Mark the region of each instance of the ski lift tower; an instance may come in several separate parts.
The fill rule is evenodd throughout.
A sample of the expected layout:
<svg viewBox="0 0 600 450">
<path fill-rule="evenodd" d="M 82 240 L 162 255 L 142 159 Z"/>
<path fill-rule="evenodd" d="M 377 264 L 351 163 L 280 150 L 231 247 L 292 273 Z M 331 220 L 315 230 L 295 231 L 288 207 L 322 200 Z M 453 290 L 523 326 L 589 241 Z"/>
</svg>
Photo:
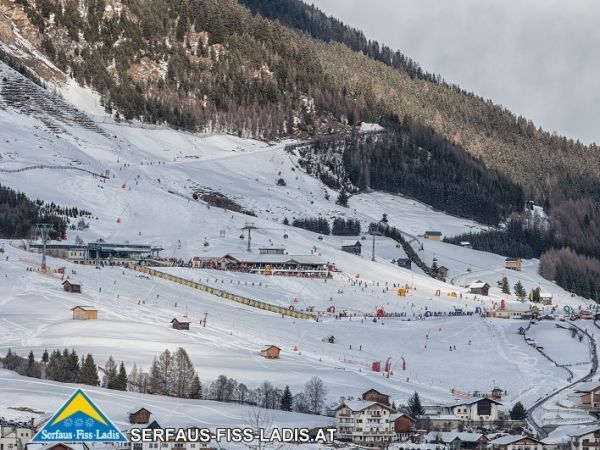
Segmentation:
<svg viewBox="0 0 600 450">
<path fill-rule="evenodd" d="M 44 272 L 47 270 L 46 259 L 46 243 L 49 238 L 49 233 L 54 230 L 53 225 L 45 223 L 41 223 L 36 225 L 37 236 L 41 237 L 42 241 L 42 262 L 41 267 Z"/>
<path fill-rule="evenodd" d="M 372 256 L 371 261 L 375 261 L 375 240 L 376 236 L 382 236 L 382 233 L 376 230 L 373 230 L 368 233 L 372 236 Z"/>
<path fill-rule="evenodd" d="M 245 228 L 244 226 L 242 229 L 243 231 L 247 230 L 248 231 L 247 250 L 249 252 L 251 252 L 251 230 L 254 230 L 258 228 L 253 224 L 255 223 L 246 222 Z"/>
</svg>

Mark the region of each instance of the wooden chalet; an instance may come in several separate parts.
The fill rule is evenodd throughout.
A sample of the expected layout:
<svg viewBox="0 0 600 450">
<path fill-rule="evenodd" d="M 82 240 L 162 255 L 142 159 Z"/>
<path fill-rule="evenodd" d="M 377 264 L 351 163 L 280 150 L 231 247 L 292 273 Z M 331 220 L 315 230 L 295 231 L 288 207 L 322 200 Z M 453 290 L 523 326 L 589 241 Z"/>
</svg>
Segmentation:
<svg viewBox="0 0 600 450">
<path fill-rule="evenodd" d="M 487 448 L 491 450 L 520 450 L 524 449 L 535 450 L 542 450 L 544 447 L 544 443 L 537 439 L 529 436 L 521 435 L 506 435 L 508 436 L 503 436 L 488 442 Z"/>
<path fill-rule="evenodd" d="M 424 237 L 427 239 L 436 241 L 440 241 L 442 238 L 443 234 L 439 231 L 427 231 L 424 233 Z"/>
<path fill-rule="evenodd" d="M 510 257 L 505 259 L 505 268 L 510 269 L 510 270 L 521 271 L 522 263 L 522 262 L 521 258 L 512 258 Z"/>
<path fill-rule="evenodd" d="M 138 408 L 133 410 L 129 412 L 129 424 L 149 424 L 150 420 L 151 412 L 145 408 L 141 407 L 143 408 Z"/>
<path fill-rule="evenodd" d="M 260 355 L 268 359 L 275 359 L 279 358 L 279 356 L 281 349 L 275 345 L 271 345 L 266 348 L 265 349 L 260 351 Z"/>
<path fill-rule="evenodd" d="M 575 393 L 579 398 L 579 405 L 582 409 L 589 410 L 600 410 L 600 382 L 586 382 L 581 384 L 575 389 Z"/>
<path fill-rule="evenodd" d="M 188 318 L 184 317 L 180 317 L 176 318 L 173 318 L 171 322 L 172 326 L 173 329 L 182 330 L 189 330 L 191 321 Z"/>
<path fill-rule="evenodd" d="M 360 240 L 345 240 L 342 244 L 342 248 L 341 246 L 342 251 L 356 255 L 361 255 L 362 247 Z"/>
<path fill-rule="evenodd" d="M 76 306 L 71 308 L 73 315 L 73 320 L 97 320 L 98 316 L 98 310 L 91 306 Z"/>
<path fill-rule="evenodd" d="M 363 401 L 371 401 L 379 403 L 390 407 L 389 396 L 378 391 L 374 389 L 369 389 L 363 393 L 361 397 Z"/>
<path fill-rule="evenodd" d="M 394 430 L 397 434 L 406 435 L 415 430 L 415 426 L 416 420 L 412 417 L 404 413 L 399 413 L 391 416 L 389 421 L 393 422 Z"/>
<path fill-rule="evenodd" d="M 81 285 L 79 284 L 72 283 L 68 280 L 65 280 L 62 284 L 63 289 L 65 292 L 74 293 L 81 293 Z"/>
<path fill-rule="evenodd" d="M 473 294 L 485 296 L 489 295 L 490 284 L 483 282 L 479 280 L 475 282 L 470 284 L 469 287 L 470 293 Z"/>
</svg>

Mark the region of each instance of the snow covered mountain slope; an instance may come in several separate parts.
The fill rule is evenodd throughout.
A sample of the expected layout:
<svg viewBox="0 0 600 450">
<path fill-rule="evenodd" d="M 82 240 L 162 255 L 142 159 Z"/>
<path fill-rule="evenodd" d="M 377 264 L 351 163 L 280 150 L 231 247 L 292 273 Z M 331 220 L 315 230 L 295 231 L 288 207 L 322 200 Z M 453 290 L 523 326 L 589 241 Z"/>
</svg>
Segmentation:
<svg viewBox="0 0 600 450">
<path fill-rule="evenodd" d="M 529 404 L 552 389 L 566 384 L 567 372 L 551 363 L 517 334 L 522 322 L 484 319 L 478 316 L 422 318 L 427 311 L 447 313 L 459 308 L 469 313 L 517 300 L 495 288 L 498 279 L 507 274 L 512 284 L 519 278 L 528 290 L 539 285 L 555 294 L 559 306 L 587 307 L 585 300 L 574 298 L 537 275 L 535 261 L 527 261 L 522 273 L 507 273 L 501 257 L 416 237 L 428 229 L 438 230 L 447 235 L 484 228 L 477 223 L 445 215 L 415 201 L 382 193 L 367 193 L 351 197 L 348 209 L 335 204 L 336 193 L 302 171 L 293 155 L 284 151 L 285 141 L 271 144 L 221 135 L 195 135 L 161 127 L 99 122 L 40 90 L 11 69 L 0 65 L 0 182 L 32 197 L 91 211 L 94 218 L 86 231 L 68 231 L 68 239 L 145 243 L 163 247 L 162 255 L 182 259 L 245 252 L 247 243 L 240 238 L 241 229 L 249 221 L 257 227 L 252 236 L 252 246 L 284 245 L 289 254 L 318 254 L 341 270 L 330 281 L 313 280 L 205 270 L 165 269 L 170 272 L 274 304 L 325 311 L 330 305 L 353 316 L 339 320 L 326 314 L 320 322 L 294 320 L 232 303 L 167 281 L 146 278 L 125 269 L 78 266 L 50 258 L 49 265 L 77 271 L 73 278 L 84 286 L 82 296 L 74 296 L 60 291 L 60 280 L 26 270 L 37 265 L 39 257 L 16 248 L 18 241 L 4 243 L 8 260 L 0 260 L 0 353 L 10 347 L 22 354 L 32 350 L 38 355 L 45 349 L 72 347 L 80 353 L 92 352 L 100 363 L 110 355 L 130 367 L 134 362 L 147 369 L 154 356 L 166 348 L 185 346 L 205 382 L 223 373 L 253 386 L 267 379 L 278 386 L 288 384 L 296 391 L 313 375 L 321 376 L 328 388 L 328 404 L 343 396 L 355 396 L 370 386 L 391 394 L 398 403 L 417 390 L 428 401 L 450 400 L 452 387 L 465 392 L 487 392 L 496 384 L 507 390 L 506 406 L 520 400 Z M 449 284 L 430 278 L 417 269 L 405 270 L 393 265 L 390 260 L 406 256 L 393 240 L 381 237 L 376 240 L 375 261 L 371 261 L 371 236 L 364 240 L 363 257 L 341 252 L 343 237 L 325 236 L 283 225 L 283 220 L 310 216 L 358 218 L 365 231 L 369 223 L 380 220 L 385 212 L 392 224 L 424 245 L 419 254 L 429 264 L 434 256 L 450 269 Z M 550 328 L 541 337 L 563 347 L 574 363 L 584 362 L 585 352 L 562 330 Z M 219 192 L 256 217 L 215 207 L 193 198 L 193 192 Z M 91 304 L 100 309 L 100 320 L 92 322 L 70 321 L 70 308 L 78 304 Z M 480 278 L 493 286 L 487 298 L 473 296 L 461 285 Z M 193 322 L 190 332 L 172 330 L 168 321 L 186 312 Z M 269 343 L 282 347 L 282 359 L 271 361 L 261 358 L 257 352 Z M 370 370 L 372 362 L 392 359 L 393 374 L 388 378 Z M 381 308 L 400 316 L 375 322 L 365 316 Z M 411 285 L 408 297 L 398 297 L 393 285 Z M 67 166 L 109 175 L 107 180 L 82 171 L 47 166 Z M 0 406 L 8 407 L 15 397 L 1 396 Z M 324 343 L 322 337 L 335 335 L 336 344 Z M 16 89 L 27 101 L 14 100 Z M 199 325 L 208 312 L 208 327 Z M 19 380 L 7 385 L 21 389 Z"/>
</svg>

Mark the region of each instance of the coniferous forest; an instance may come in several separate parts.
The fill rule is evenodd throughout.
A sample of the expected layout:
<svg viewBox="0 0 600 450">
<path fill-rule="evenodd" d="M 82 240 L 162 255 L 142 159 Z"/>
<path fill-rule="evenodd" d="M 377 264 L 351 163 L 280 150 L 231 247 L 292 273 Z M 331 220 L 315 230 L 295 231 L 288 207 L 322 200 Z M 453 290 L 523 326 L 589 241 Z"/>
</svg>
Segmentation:
<svg viewBox="0 0 600 450">
<path fill-rule="evenodd" d="M 24 194 L 18 193 L 11 189 L 0 185 L 0 237 L 5 239 L 18 238 L 30 238 L 35 229 L 35 225 L 39 223 L 49 223 L 54 227 L 54 231 L 50 234 L 52 238 L 57 238 L 63 236 L 66 230 L 67 224 L 64 218 L 60 217 L 56 214 L 56 205 L 46 205 L 41 201 L 32 201 Z"/>
</svg>

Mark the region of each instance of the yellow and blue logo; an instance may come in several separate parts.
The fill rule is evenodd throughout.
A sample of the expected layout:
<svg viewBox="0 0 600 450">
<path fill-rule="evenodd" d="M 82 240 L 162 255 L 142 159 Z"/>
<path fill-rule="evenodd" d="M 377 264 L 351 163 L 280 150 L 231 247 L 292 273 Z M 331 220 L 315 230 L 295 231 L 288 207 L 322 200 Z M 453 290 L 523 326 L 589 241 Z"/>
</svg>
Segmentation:
<svg viewBox="0 0 600 450">
<path fill-rule="evenodd" d="M 62 442 L 127 442 L 126 438 L 90 399 L 83 390 L 78 389 L 69 399 L 36 434 L 31 442 L 39 443 Z"/>
</svg>

